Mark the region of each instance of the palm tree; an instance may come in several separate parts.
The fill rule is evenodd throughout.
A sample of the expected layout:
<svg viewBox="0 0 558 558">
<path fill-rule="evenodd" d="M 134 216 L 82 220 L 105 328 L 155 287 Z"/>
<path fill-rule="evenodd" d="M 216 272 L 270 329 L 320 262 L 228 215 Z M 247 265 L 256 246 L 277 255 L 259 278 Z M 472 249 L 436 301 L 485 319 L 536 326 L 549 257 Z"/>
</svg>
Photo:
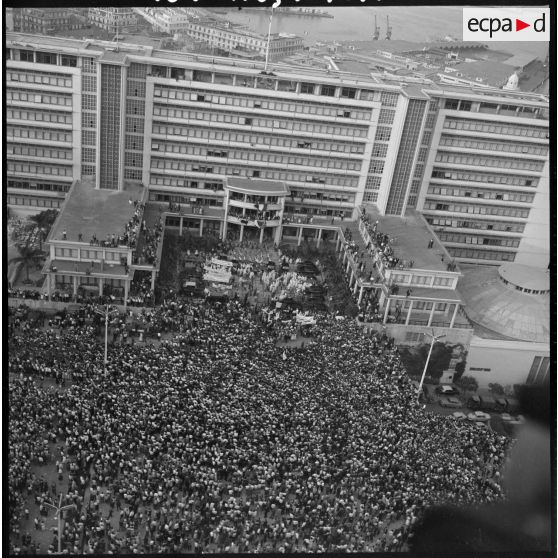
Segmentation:
<svg viewBox="0 0 558 558">
<path fill-rule="evenodd" d="M 32 245 L 31 246 L 28 241 L 26 244 L 16 244 L 16 247 L 20 255 L 20 256 L 11 259 L 8 263 L 9 264 L 16 262 L 22 262 L 26 270 L 26 278 L 25 283 L 30 283 L 29 274 L 29 267 L 36 264 L 37 260 L 44 256 L 44 252 Z"/>
<path fill-rule="evenodd" d="M 38 227 L 39 250 L 42 250 L 42 243 L 47 237 L 50 230 L 56 219 L 58 214 L 58 210 L 54 209 L 49 209 L 41 212 L 30 217 L 29 219 L 36 224 L 37 229 Z"/>
</svg>

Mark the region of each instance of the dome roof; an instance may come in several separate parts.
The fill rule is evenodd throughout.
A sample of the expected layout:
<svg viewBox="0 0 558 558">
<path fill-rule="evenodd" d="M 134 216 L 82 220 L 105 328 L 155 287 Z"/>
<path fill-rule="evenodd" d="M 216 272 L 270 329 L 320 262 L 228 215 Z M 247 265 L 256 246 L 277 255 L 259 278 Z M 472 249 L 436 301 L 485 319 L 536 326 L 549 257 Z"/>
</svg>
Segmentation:
<svg viewBox="0 0 558 558">
<path fill-rule="evenodd" d="M 549 277 L 547 271 L 518 264 L 509 263 L 497 268 L 489 266 L 460 266 L 463 275 L 458 284 L 458 289 L 465 303 L 464 310 L 475 327 L 475 331 L 479 336 L 544 343 L 550 343 L 550 316 Z"/>
</svg>

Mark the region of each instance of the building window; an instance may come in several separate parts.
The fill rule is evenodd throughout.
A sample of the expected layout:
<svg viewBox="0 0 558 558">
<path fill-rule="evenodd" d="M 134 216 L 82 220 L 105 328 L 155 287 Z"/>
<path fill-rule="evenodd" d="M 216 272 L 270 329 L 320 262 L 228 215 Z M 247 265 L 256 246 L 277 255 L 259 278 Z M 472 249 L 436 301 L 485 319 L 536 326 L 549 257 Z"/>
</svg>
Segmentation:
<svg viewBox="0 0 558 558">
<path fill-rule="evenodd" d="M 326 85 L 322 85 L 320 89 L 320 94 L 324 96 L 335 96 L 335 86 Z"/>
<path fill-rule="evenodd" d="M 34 51 L 24 50 L 20 50 L 20 61 L 34 62 Z"/>
<path fill-rule="evenodd" d="M 77 58 L 76 56 L 62 55 L 61 60 L 61 65 L 64 66 L 73 67 L 77 67 Z"/>
<path fill-rule="evenodd" d="M 56 65 L 57 57 L 58 56 L 54 53 L 42 52 L 37 52 L 37 57 L 36 62 L 38 63 L 47 64 L 51 64 Z"/>
<path fill-rule="evenodd" d="M 352 88 L 345 88 L 345 87 L 341 89 L 341 97 L 354 99 L 356 96 L 356 89 Z"/>
<path fill-rule="evenodd" d="M 444 108 L 448 110 L 458 110 L 459 102 L 457 99 L 446 99 Z"/>
</svg>

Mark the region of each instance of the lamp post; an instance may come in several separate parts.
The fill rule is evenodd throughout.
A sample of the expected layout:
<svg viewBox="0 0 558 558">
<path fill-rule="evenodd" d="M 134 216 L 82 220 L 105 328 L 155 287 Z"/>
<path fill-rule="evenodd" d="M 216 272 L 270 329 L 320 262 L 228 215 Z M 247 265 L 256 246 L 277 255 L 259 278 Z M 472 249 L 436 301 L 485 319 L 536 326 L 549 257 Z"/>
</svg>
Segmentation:
<svg viewBox="0 0 558 558">
<path fill-rule="evenodd" d="M 44 504 L 52 508 L 56 511 L 55 519 L 57 515 L 58 523 L 57 529 L 58 539 L 58 554 L 62 554 L 61 546 L 62 542 L 61 523 L 62 517 L 61 519 L 62 512 L 66 510 L 71 508 L 75 508 L 75 504 L 69 504 L 62 507 L 62 494 L 60 494 L 60 499 L 58 507 L 45 501 Z"/>
<path fill-rule="evenodd" d="M 425 365 L 423 371 L 419 385 L 417 395 L 417 402 L 418 402 L 422 388 L 427 369 L 433 348 L 435 342 L 447 336 L 443 335 L 435 336 L 434 333 L 434 329 L 432 329 L 432 334 L 426 332 L 427 335 L 431 336 L 432 340 Z"/>
<path fill-rule="evenodd" d="M 104 311 L 97 309 L 96 308 L 95 312 L 100 315 L 105 315 L 105 334 L 104 357 L 104 371 L 106 375 L 108 359 L 108 321 L 110 315 L 114 315 L 117 311 L 116 309 L 111 309 L 108 303 Z"/>
</svg>

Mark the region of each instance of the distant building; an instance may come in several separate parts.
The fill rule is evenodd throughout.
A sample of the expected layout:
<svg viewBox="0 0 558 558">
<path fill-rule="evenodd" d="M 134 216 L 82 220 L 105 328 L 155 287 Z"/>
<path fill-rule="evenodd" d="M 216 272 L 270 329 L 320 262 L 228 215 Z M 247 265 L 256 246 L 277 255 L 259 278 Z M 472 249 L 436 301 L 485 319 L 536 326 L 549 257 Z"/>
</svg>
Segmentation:
<svg viewBox="0 0 558 558">
<path fill-rule="evenodd" d="M 86 23 L 84 19 L 79 17 L 66 8 L 61 9 L 53 8 L 41 9 L 43 8 L 13 8 L 13 30 L 19 32 L 50 35 L 65 31 L 79 29 L 84 27 Z"/>
<path fill-rule="evenodd" d="M 6 43 L 6 84 L 7 195 L 9 207 L 28 210 L 59 206 L 72 182 L 94 176 L 97 188 L 120 190 L 128 183 L 143 184 L 149 191 L 149 202 L 224 211 L 225 188 L 229 177 L 283 181 L 289 190 L 284 209 L 293 219 L 346 217 L 355 219 L 360 205 L 375 205 L 380 215 L 404 217 L 410 208 L 422 213 L 433 233 L 443 242 L 449 258 L 460 262 L 498 265 L 507 261 L 545 267 L 549 258 L 549 109 L 547 97 L 520 92 L 439 85 L 423 78 L 376 73 L 360 74 L 275 63 L 265 71 L 262 62 L 163 50 L 139 45 L 8 33 Z M 201 220 L 198 216 L 186 219 L 191 223 Z"/>
<path fill-rule="evenodd" d="M 208 44 L 213 47 L 225 52 L 242 51 L 255 53 L 264 59 L 266 54 L 267 42 L 267 37 L 229 25 L 225 25 L 212 22 L 192 22 L 186 31 L 188 35 L 194 39 Z M 302 37 L 286 33 L 279 33 L 270 35 L 269 52 L 269 60 L 273 61 L 281 59 L 301 51 L 304 47 Z"/>
<path fill-rule="evenodd" d="M 90 23 L 95 26 L 105 30 L 111 33 L 116 33 L 120 31 L 131 31 L 137 29 L 138 20 L 137 16 L 131 8 L 117 8 L 103 7 L 101 8 L 89 8 L 88 17 Z"/>
<path fill-rule="evenodd" d="M 180 8 L 133 8 L 134 12 L 151 24 L 153 30 L 173 35 L 179 33 L 186 31 L 188 27 L 190 19 L 188 12 Z"/>
</svg>

